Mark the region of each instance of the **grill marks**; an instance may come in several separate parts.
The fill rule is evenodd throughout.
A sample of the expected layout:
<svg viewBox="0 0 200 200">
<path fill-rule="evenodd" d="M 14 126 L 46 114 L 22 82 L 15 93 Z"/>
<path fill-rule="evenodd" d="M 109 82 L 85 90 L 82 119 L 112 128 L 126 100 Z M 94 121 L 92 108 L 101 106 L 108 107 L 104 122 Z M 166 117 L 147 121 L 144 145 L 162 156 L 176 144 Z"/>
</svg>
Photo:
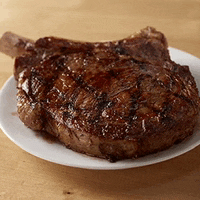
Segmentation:
<svg viewBox="0 0 200 200">
<path fill-rule="evenodd" d="M 112 107 L 112 102 L 108 98 L 106 93 L 101 93 L 98 89 L 93 87 L 93 86 L 88 84 L 84 79 L 85 65 L 79 63 L 79 68 L 74 70 L 72 65 L 67 66 L 68 56 L 51 55 L 51 56 L 41 63 L 41 65 L 32 69 L 29 83 L 29 92 L 35 101 L 37 97 L 37 99 L 45 108 L 48 104 L 51 108 L 51 106 L 66 110 L 63 113 L 63 118 L 67 117 L 72 119 L 78 115 L 74 115 L 75 112 L 80 114 L 80 109 L 75 106 L 76 101 L 78 96 L 82 90 L 86 91 L 87 95 L 92 96 L 96 101 L 96 116 L 98 116 L 104 108 Z M 72 69 L 70 68 L 72 66 Z M 42 90 L 39 89 L 42 88 Z"/>
<path fill-rule="evenodd" d="M 68 122 L 71 120 L 75 120 L 81 117 L 86 118 L 87 123 L 89 123 L 93 130 L 99 131 L 108 132 L 109 126 L 113 124 L 113 119 L 117 120 L 123 124 L 126 122 L 125 132 L 129 133 L 133 127 L 135 122 L 141 115 L 136 111 L 141 107 L 146 106 L 142 95 L 145 87 L 148 86 L 148 82 L 152 83 L 153 77 L 148 72 L 149 70 L 145 63 L 140 62 L 136 62 L 133 60 L 120 60 L 115 63 L 115 65 L 109 60 L 110 65 L 104 65 L 105 60 L 101 61 L 101 65 L 97 66 L 93 69 L 89 62 L 93 62 L 94 57 L 90 57 L 82 53 L 78 55 L 73 59 L 68 55 L 59 55 L 59 54 L 47 56 L 46 60 L 43 61 L 40 66 L 33 68 L 31 77 L 32 83 L 30 84 L 33 89 L 30 92 L 40 100 L 44 107 L 47 106 L 63 110 L 63 120 Z M 85 96 L 85 100 L 90 102 L 85 102 L 91 106 L 89 107 L 81 107 L 84 99 L 77 104 L 81 91 Z M 130 95 L 127 96 L 127 104 L 121 99 L 116 102 L 118 98 L 117 95 L 122 93 L 127 91 Z M 107 128 L 101 128 L 103 123 L 107 122 Z M 129 110 L 127 114 L 122 111 L 125 107 Z M 104 119 L 107 114 L 112 117 L 110 119 Z M 120 101 L 126 105 L 121 105 L 121 108 L 117 108 L 121 103 Z M 122 88 L 118 93 L 116 88 Z M 112 112 L 112 107 L 116 111 Z M 91 69 L 87 69 L 87 67 L 91 67 Z M 40 90 L 41 87 L 44 90 Z M 108 69 L 103 69 L 104 67 Z"/>
<path fill-rule="evenodd" d="M 30 92 L 32 95 L 33 99 L 40 102 L 47 101 L 46 97 L 48 93 L 52 88 L 56 79 L 57 79 L 60 73 L 62 72 L 66 62 L 64 57 L 60 57 L 59 55 L 52 55 L 54 56 L 50 56 L 48 60 L 45 60 L 33 68 L 31 68 L 31 75 L 29 79 L 29 84 Z"/>
<path fill-rule="evenodd" d="M 134 60 L 121 60 L 111 62 L 109 59 L 109 65 L 105 65 L 101 59 L 101 65 L 97 66 L 93 69 L 90 62 L 93 62 L 94 57 L 82 54 L 77 55 L 76 59 L 72 60 L 71 59 L 70 55 L 59 55 L 59 54 L 47 56 L 47 59 L 42 62 L 41 66 L 35 67 L 31 70 L 31 73 L 29 85 L 31 96 L 39 100 L 44 107 L 48 106 L 59 109 L 63 110 L 62 119 L 67 123 L 73 124 L 75 120 L 83 119 L 85 127 L 83 128 L 89 131 L 94 131 L 104 135 L 110 132 L 110 128 L 115 129 L 116 127 L 116 132 L 126 132 L 127 137 L 131 137 L 132 130 L 144 125 L 144 116 L 150 115 L 153 116 L 157 115 L 160 119 L 165 127 L 169 128 L 169 127 L 173 126 L 173 116 L 170 116 L 171 108 L 165 102 L 161 102 L 162 110 L 157 110 L 157 108 L 153 108 L 153 103 L 148 105 L 148 93 L 150 93 L 154 90 L 156 96 L 164 90 L 170 90 L 170 87 L 175 85 L 174 79 L 169 81 L 165 77 L 159 76 L 160 79 L 157 79 L 155 74 L 160 70 L 160 67 L 152 66 L 142 62 L 138 62 Z M 127 101 L 120 99 L 117 103 L 118 95 L 124 92 L 129 93 Z M 190 103 L 187 98 L 176 93 L 174 96 Z M 86 105 L 89 103 L 90 107 L 83 105 L 84 100 Z M 118 92 L 115 88 L 119 88 L 123 89 Z M 113 128 L 115 122 L 119 124 Z M 120 133 L 116 133 L 116 137 L 119 137 Z M 82 100 L 80 100 L 80 95 L 83 95 Z M 119 106 L 120 102 L 121 100 L 123 105 Z M 101 125 L 106 123 L 106 127 Z M 129 111 L 125 113 L 124 109 Z M 123 130 L 119 129 L 124 126 Z M 91 70 L 87 68 L 91 66 Z M 105 119 L 107 115 L 109 118 Z M 122 126 L 119 125 L 121 122 Z"/>
<path fill-rule="evenodd" d="M 166 61 L 163 68 L 163 63 L 149 64 L 155 61 L 145 62 L 145 54 L 141 60 L 136 57 L 131 57 L 131 51 L 130 46 L 126 48 L 126 43 L 122 41 L 116 43 L 101 43 L 89 44 L 69 43 L 69 41 L 58 40 L 54 38 L 45 38 L 38 41 L 36 45 L 39 49 L 34 51 L 31 59 L 37 60 L 36 65 L 30 65 L 30 70 L 25 77 L 28 77 L 28 82 L 24 81 L 24 89 L 28 88 L 28 96 L 34 101 L 39 102 L 52 117 L 56 116 L 61 121 L 69 125 L 75 124 L 77 129 L 84 129 L 84 131 L 106 136 L 110 134 L 115 138 L 125 137 L 132 138 L 134 134 L 141 133 L 147 130 L 148 126 L 152 126 L 151 121 L 155 122 L 160 120 L 166 128 L 173 120 L 170 107 L 166 102 L 169 101 L 183 101 L 190 104 L 194 104 L 192 100 L 179 92 L 180 90 L 180 81 L 185 82 L 177 75 L 180 70 L 176 64 L 170 61 Z M 169 100 L 166 96 L 171 93 L 175 94 Z M 182 75 L 187 72 L 187 67 L 181 70 Z M 152 52 L 148 51 L 148 58 Z M 54 111 L 58 111 L 57 115 Z M 174 73 L 172 78 L 171 73 Z M 82 123 L 83 127 L 80 127 Z"/>
<path fill-rule="evenodd" d="M 48 106 L 47 105 L 66 110 L 63 113 L 63 118 L 75 119 L 79 114 L 85 115 L 85 112 L 88 116 L 88 111 L 85 111 L 85 109 L 80 109 L 76 104 L 77 99 L 81 91 L 84 90 L 86 93 L 86 99 L 89 95 L 93 99 L 94 103 L 90 108 L 90 113 L 93 108 L 93 114 L 89 116 L 88 121 L 89 123 L 94 124 L 95 122 L 95 127 L 98 127 L 98 123 L 103 122 L 100 119 L 104 110 L 109 109 L 114 106 L 115 102 L 110 99 L 110 94 L 99 89 L 104 83 L 102 80 L 105 80 L 107 86 L 108 84 L 108 88 L 104 88 L 109 92 L 109 85 L 110 79 L 114 80 L 117 82 L 120 75 L 121 75 L 120 70 L 116 70 L 115 68 L 103 72 L 101 65 L 97 70 L 91 77 L 91 79 L 94 74 L 94 80 L 88 79 L 90 71 L 86 75 L 86 69 L 88 66 L 78 62 L 78 67 L 74 66 L 72 62 L 77 62 L 76 60 L 70 62 L 70 56 L 66 55 L 65 56 L 61 55 L 47 55 L 46 59 L 40 65 L 33 68 L 31 72 L 32 73 L 31 80 L 31 91 L 32 95 L 39 100 L 44 107 Z M 81 54 L 82 58 L 80 60 L 83 62 L 90 62 L 84 60 Z M 39 90 L 40 86 L 44 90 Z M 127 67 L 125 65 L 123 68 Z M 117 116 L 120 117 L 124 116 Z"/>
</svg>

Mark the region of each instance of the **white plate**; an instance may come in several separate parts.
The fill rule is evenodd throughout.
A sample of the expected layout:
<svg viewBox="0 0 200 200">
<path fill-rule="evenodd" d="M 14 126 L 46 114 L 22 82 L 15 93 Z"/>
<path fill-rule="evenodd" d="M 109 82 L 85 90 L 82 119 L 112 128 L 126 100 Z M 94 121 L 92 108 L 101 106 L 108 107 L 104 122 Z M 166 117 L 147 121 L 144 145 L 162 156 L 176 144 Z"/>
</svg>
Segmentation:
<svg viewBox="0 0 200 200">
<path fill-rule="evenodd" d="M 66 148 L 62 145 L 58 143 L 50 143 L 45 140 L 41 137 L 39 137 L 31 130 L 24 126 L 17 116 L 12 113 L 16 113 L 16 94 L 15 81 L 13 77 L 10 77 L 8 81 L 5 84 L 0 94 L 0 122 L 1 128 L 4 132 L 13 142 L 26 151 L 40 158 L 56 163 L 69 166 L 92 169 L 121 169 L 137 167 L 144 166 L 164 161 L 173 158 L 189 151 L 196 147 L 200 144 L 200 132 L 198 129 L 191 138 L 179 144 L 175 145 L 169 149 L 155 154 L 150 155 L 134 160 L 129 160 L 119 161 L 115 163 L 111 163 L 105 160 L 91 157 L 74 152 Z M 179 50 L 173 48 L 169 48 L 172 59 L 178 63 L 182 64 L 189 65 L 192 73 L 196 80 L 198 88 L 200 89 L 200 59 L 197 58 L 189 54 Z"/>
</svg>

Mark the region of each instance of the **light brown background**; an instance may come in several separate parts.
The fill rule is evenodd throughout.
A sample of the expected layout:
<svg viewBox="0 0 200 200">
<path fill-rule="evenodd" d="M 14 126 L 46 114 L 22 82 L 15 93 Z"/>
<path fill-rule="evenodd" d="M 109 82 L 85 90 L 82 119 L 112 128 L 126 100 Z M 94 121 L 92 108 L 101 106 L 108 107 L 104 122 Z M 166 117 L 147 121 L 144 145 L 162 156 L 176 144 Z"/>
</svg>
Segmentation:
<svg viewBox="0 0 200 200">
<path fill-rule="evenodd" d="M 142 199 L 165 200 L 169 199 L 186 200 L 200 199 L 200 146 L 193 150 L 181 156 L 165 162 L 145 167 L 124 170 L 112 171 L 104 171 L 80 169 L 55 164 L 42 160 L 31 155 L 21 149 L 9 140 L 0 129 L 0 199 L 5 200 L 9 199 L 16 200 L 38 199 L 59 200 L 69 199 L 70 200 L 111 200 Z M 0 36 L 6 31 L 12 31 L 18 34 L 34 39 L 45 36 L 56 36 L 79 40 L 93 41 L 121 39 L 149 25 L 155 27 L 166 34 L 170 46 L 186 51 L 200 58 L 200 0 L 105 0 L 46 0 L 42 1 L 36 0 L 4 0 L 0 2 Z M 4 55 L 0 54 L 0 88 L 7 79 L 12 74 L 13 68 L 13 60 Z"/>
</svg>

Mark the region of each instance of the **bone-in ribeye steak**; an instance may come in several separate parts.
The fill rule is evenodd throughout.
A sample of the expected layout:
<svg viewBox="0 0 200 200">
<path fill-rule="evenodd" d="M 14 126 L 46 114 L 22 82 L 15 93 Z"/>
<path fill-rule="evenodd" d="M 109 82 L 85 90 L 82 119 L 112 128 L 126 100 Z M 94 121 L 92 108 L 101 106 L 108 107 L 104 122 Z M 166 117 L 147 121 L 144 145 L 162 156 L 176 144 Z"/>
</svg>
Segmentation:
<svg viewBox="0 0 200 200">
<path fill-rule="evenodd" d="M 11 56 L 17 56 L 15 62 L 15 77 L 17 81 L 17 102 L 19 116 L 22 122 L 31 129 L 45 131 L 55 136 L 70 149 L 89 155 L 106 159 L 113 161 L 130 158 L 135 158 L 166 149 L 174 144 L 183 140 L 192 134 L 198 117 L 199 109 L 199 98 L 196 84 L 187 66 L 182 66 L 171 61 L 165 36 L 151 27 L 147 27 L 139 33 L 125 39 L 117 41 L 97 43 L 79 42 L 52 37 L 41 38 L 35 42 L 19 38 L 15 46 L 16 51 Z"/>
</svg>

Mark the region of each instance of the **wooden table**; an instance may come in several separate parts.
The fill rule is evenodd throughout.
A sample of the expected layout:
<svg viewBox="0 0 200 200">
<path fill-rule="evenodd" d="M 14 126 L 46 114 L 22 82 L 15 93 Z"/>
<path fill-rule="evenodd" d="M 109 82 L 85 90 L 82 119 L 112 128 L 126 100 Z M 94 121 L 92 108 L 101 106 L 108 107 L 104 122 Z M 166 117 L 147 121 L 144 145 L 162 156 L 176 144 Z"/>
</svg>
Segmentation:
<svg viewBox="0 0 200 200">
<path fill-rule="evenodd" d="M 8 139 L 2 131 L 0 131 L 0 200 L 28 200 L 42 199 L 55 200 L 91 200 L 119 200 L 142 199 L 165 200 L 169 199 L 186 200 L 200 199 L 200 146 L 189 152 L 176 158 L 154 165 L 132 169 L 107 171 L 105 170 L 90 170 L 63 166 L 45 161 L 29 154 L 21 149 Z M 170 0 L 134 0 L 126 0 L 122 1 L 118 0 L 69 0 L 63 1 L 59 0 L 55 1 L 51 0 L 38 1 L 34 0 L 30 1 L 22 0 L 2 0 L 0 3 L 0 35 L 9 30 L 24 36 L 34 39 L 44 36 L 52 35 L 71 39 L 91 41 L 109 40 L 120 39 L 149 25 L 155 27 L 166 34 L 170 46 L 186 51 L 200 58 L 200 0 L 182 0 L 178 1 Z M 0 53 L 0 87 L 2 87 L 4 82 L 12 75 L 13 69 L 13 60 Z"/>
</svg>

